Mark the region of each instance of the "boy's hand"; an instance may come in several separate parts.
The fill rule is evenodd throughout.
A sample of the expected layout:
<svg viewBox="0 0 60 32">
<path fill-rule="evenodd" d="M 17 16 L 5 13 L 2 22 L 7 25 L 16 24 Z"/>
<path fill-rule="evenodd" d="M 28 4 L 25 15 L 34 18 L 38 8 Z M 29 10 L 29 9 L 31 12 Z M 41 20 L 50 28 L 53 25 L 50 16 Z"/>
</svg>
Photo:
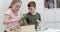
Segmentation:
<svg viewBox="0 0 60 32">
<path fill-rule="evenodd" d="M 42 22 L 39 20 L 35 21 L 39 24 Z"/>
</svg>

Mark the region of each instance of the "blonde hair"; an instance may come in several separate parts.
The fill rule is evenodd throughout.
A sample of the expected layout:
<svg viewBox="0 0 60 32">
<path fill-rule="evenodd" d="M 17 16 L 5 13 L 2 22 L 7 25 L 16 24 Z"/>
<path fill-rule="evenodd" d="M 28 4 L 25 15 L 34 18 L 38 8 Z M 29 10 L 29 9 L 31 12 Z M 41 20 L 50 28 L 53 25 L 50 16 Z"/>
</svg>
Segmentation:
<svg viewBox="0 0 60 32">
<path fill-rule="evenodd" d="M 13 8 L 11 7 L 16 3 L 22 3 L 21 0 L 12 0 L 11 4 L 10 4 L 9 8 Z"/>
</svg>

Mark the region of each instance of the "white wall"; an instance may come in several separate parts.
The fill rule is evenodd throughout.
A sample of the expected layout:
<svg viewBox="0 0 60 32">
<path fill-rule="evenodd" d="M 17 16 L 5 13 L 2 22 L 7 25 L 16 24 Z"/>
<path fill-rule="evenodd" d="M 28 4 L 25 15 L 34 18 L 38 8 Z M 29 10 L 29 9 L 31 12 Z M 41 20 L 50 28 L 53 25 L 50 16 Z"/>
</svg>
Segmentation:
<svg viewBox="0 0 60 32">
<path fill-rule="evenodd" d="M 44 0 L 32 0 L 36 2 L 37 6 L 37 10 L 41 15 L 42 21 L 42 25 L 40 26 L 44 27 L 55 28 L 57 28 L 55 29 L 60 28 L 60 24 L 59 26 L 60 22 L 60 14 L 59 16 L 60 12 L 59 10 L 60 10 L 60 9 L 46 9 L 44 7 Z M 3 19 L 4 15 L 3 17 L 5 11 L 6 11 L 11 1 L 12 0 L 0 0 L 0 28 L 1 26 L 0 31 L 4 32 L 2 31 L 3 25 L 2 26 L 3 21 L 2 23 Z M 28 12 L 27 9 L 27 5 L 29 1 L 32 1 L 30 0 L 22 0 L 22 5 L 21 10 L 23 13 L 27 13 Z M 3 3 L 3 4 L 2 5 L 2 3 Z"/>
<path fill-rule="evenodd" d="M 6 10 L 9 5 L 9 2 L 12 0 L 0 0 L 0 32 L 4 32 L 4 28 L 3 23 L 4 14 Z"/>
<path fill-rule="evenodd" d="M 2 13 L 2 9 L 1 11 L 2 7 L 2 4 L 3 6 L 2 1 L 2 0 L 0 2 L 0 30 L 0 31 L 4 31 L 3 30 L 2 28 L 3 28 L 2 24 L 2 18 L 1 17 L 3 17 L 1 13 Z M 1 27 L 1 26 L 2 26 L 2 27 Z"/>
</svg>

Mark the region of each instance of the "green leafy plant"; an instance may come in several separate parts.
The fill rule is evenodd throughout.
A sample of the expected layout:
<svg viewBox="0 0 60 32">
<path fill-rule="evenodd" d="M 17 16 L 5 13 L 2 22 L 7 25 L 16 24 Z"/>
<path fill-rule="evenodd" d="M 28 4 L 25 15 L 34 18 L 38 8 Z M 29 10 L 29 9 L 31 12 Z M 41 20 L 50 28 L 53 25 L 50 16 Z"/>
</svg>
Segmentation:
<svg viewBox="0 0 60 32">
<path fill-rule="evenodd" d="M 26 19 L 27 19 L 27 15 L 25 14 L 24 13 L 22 18 L 21 16 L 21 21 L 23 22 L 22 26 L 24 26 L 28 25 Z"/>
</svg>

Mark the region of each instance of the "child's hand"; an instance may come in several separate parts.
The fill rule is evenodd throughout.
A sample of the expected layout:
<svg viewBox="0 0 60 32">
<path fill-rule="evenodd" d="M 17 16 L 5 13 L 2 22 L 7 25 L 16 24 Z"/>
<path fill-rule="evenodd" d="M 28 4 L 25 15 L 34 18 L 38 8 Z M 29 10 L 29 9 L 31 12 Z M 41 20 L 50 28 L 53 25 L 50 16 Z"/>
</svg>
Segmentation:
<svg viewBox="0 0 60 32">
<path fill-rule="evenodd" d="M 16 19 L 16 21 L 20 21 L 20 19 Z"/>
<path fill-rule="evenodd" d="M 24 23 L 22 21 L 19 21 L 20 25 L 20 26 Z"/>
<path fill-rule="evenodd" d="M 16 19 L 16 22 L 17 20 L 19 24 L 22 25 L 23 23 L 24 22 L 19 19 Z"/>
<path fill-rule="evenodd" d="M 39 25 L 41 22 L 41 21 L 37 19 L 36 23 L 37 22 Z"/>
</svg>

